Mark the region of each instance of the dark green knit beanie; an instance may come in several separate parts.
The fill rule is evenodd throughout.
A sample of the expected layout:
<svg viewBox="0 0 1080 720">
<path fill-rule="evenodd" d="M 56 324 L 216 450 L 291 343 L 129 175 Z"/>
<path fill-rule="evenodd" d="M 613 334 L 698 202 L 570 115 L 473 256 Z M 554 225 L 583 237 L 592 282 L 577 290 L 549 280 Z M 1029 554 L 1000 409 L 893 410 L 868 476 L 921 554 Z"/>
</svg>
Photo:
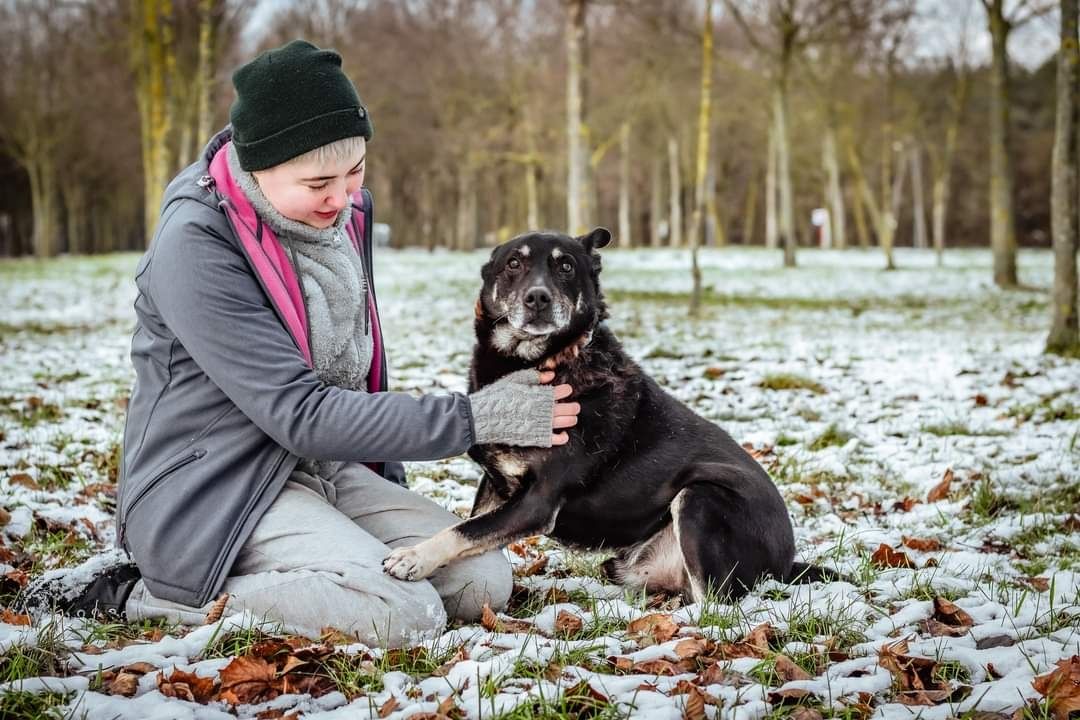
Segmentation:
<svg viewBox="0 0 1080 720">
<path fill-rule="evenodd" d="M 342 57 L 335 51 L 321 49 L 303 40 L 295 40 L 283 46 L 269 50 L 235 71 L 232 78 L 237 94 L 230 113 L 234 142 L 241 167 L 248 172 L 272 167 L 319 147 L 347 137 L 361 136 L 370 141 L 373 131 L 369 115 L 351 82 L 341 69 Z"/>
</svg>

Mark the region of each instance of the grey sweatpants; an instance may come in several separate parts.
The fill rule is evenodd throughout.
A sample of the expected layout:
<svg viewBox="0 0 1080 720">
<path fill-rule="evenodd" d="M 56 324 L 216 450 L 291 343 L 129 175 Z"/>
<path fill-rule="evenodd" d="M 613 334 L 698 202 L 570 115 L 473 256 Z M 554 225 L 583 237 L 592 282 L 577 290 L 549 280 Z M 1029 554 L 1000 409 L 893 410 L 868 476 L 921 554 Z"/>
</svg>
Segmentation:
<svg viewBox="0 0 1080 720">
<path fill-rule="evenodd" d="M 361 463 L 348 463 L 327 480 L 296 471 L 263 517 L 241 551 L 222 592 L 230 593 L 226 611 L 250 610 L 258 617 L 283 624 L 285 630 L 315 637 L 329 625 L 372 645 L 395 647 L 442 631 L 448 616 L 468 621 L 478 619 L 485 602 L 497 610 L 505 606 L 513 586 L 509 564 L 498 550 L 443 566 L 425 582 L 400 581 L 384 573 L 380 564 L 391 548 L 416 544 L 460 519 L 426 498 L 383 479 Z M 186 624 L 202 624 L 213 603 L 197 608 L 153 598 L 140 580 L 125 604 L 129 620 L 163 617 Z"/>
</svg>

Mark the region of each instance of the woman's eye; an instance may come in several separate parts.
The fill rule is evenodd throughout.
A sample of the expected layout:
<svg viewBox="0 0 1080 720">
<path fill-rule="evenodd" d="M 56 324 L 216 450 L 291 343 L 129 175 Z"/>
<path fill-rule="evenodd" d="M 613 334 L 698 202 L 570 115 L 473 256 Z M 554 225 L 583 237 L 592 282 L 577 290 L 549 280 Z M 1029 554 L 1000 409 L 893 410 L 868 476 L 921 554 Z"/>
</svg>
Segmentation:
<svg viewBox="0 0 1080 720">
<path fill-rule="evenodd" d="M 318 191 L 326 188 L 328 184 L 329 183 L 323 183 L 323 184 L 315 186 L 308 186 L 311 190 L 316 191 Z"/>
</svg>

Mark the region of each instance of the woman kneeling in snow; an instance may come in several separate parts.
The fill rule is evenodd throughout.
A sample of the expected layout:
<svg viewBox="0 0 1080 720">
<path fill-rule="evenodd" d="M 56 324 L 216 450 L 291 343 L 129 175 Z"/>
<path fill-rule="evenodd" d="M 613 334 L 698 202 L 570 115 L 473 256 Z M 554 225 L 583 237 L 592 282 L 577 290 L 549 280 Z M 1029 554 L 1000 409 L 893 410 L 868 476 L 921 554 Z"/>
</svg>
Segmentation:
<svg viewBox="0 0 1080 720">
<path fill-rule="evenodd" d="M 298 40 L 265 53 L 235 71 L 231 125 L 211 139 L 199 160 L 178 174 L 165 191 L 155 237 L 137 269 L 136 325 L 131 356 L 137 376 L 128 411 L 117 510 L 117 542 L 132 558 L 65 584 L 46 577 L 31 594 L 62 610 L 201 623 L 217 597 L 228 592 L 228 611 L 245 610 L 307 635 L 331 625 L 368 643 L 395 646 L 442 629 L 447 616 L 476 620 L 484 604 L 503 607 L 511 591 L 510 567 L 498 551 L 445 566 L 426 582 L 403 582 L 383 573 L 381 563 L 392 547 L 414 544 L 457 521 L 456 516 L 405 488 L 402 461 L 451 457 L 478 443 L 548 446 L 567 441 L 560 429 L 576 424 L 577 404 L 566 402 L 569 386 L 551 387 L 552 373 L 537 373 L 533 382 L 498 383 L 472 395 L 421 396 L 389 391 L 383 338 L 372 281 L 372 200 L 363 183 L 371 120 L 334 52 Z"/>
</svg>

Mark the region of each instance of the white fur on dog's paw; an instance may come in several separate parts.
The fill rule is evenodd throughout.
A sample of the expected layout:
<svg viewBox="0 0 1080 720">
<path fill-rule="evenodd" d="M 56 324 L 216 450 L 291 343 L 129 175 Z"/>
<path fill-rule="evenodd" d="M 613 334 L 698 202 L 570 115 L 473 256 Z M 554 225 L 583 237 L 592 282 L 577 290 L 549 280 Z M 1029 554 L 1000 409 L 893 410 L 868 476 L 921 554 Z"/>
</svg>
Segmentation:
<svg viewBox="0 0 1080 720">
<path fill-rule="evenodd" d="M 399 579 L 413 581 L 423 579 L 429 576 L 437 567 L 429 562 L 422 553 L 418 552 L 416 547 L 402 547 L 394 550 L 383 561 L 384 572 Z"/>
</svg>

